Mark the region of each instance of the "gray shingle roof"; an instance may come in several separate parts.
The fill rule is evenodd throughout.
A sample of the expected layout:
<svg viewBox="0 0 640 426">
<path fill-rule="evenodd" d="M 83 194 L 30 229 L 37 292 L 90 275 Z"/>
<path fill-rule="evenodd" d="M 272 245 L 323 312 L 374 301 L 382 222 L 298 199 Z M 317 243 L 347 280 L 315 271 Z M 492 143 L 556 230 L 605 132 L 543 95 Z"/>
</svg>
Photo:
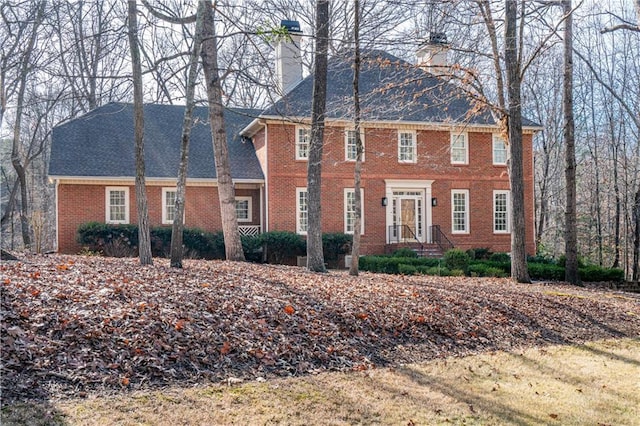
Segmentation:
<svg viewBox="0 0 640 426">
<path fill-rule="evenodd" d="M 363 53 L 359 86 L 361 98 L 362 119 L 367 120 L 424 122 L 431 123 L 464 123 L 480 125 L 495 125 L 496 122 L 488 108 L 475 106 L 461 89 L 434 76 L 430 73 L 379 49 Z M 353 74 L 351 53 L 347 52 L 341 55 L 330 58 L 328 66 L 327 99 L 327 118 L 352 120 L 352 88 Z M 313 77 L 309 75 L 281 99 L 263 112 L 263 116 L 310 117 Z M 537 126 L 532 122 L 523 118 L 523 126 Z"/>
<path fill-rule="evenodd" d="M 135 177 L 133 106 L 127 103 L 109 103 L 67 123 L 57 126 L 53 131 L 49 176 Z M 175 178 L 178 172 L 184 106 L 148 104 L 144 106 L 145 120 L 145 167 L 147 178 Z M 231 108 L 225 110 L 225 121 L 233 179 L 264 179 L 252 142 L 240 136 L 238 132 L 260 114 L 259 110 Z M 196 107 L 194 111 L 194 123 L 191 135 L 189 156 L 188 177 L 204 179 L 216 177 L 210 126 L 207 107 Z"/>
</svg>

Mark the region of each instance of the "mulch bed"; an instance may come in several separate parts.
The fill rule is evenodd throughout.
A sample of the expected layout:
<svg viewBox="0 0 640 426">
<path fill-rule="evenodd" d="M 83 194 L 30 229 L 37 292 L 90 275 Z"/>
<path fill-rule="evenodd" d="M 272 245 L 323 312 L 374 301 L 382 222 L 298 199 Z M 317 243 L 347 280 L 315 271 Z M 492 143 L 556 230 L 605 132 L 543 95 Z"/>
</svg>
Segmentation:
<svg viewBox="0 0 640 426">
<path fill-rule="evenodd" d="M 1 263 L 2 404 L 20 400 L 62 398 L 180 385 L 309 374 L 327 370 L 358 370 L 486 351 L 509 350 L 535 345 L 581 343 L 588 340 L 624 337 L 640 337 L 640 296 L 600 289 L 579 288 L 558 284 L 515 285 L 507 279 L 391 276 L 365 273 L 353 278 L 344 272 L 317 274 L 296 267 L 213 261 L 188 260 L 184 270 L 171 269 L 165 259 L 154 259 L 154 266 L 140 267 L 134 259 L 50 255 L 28 257 L 19 262 Z"/>
</svg>

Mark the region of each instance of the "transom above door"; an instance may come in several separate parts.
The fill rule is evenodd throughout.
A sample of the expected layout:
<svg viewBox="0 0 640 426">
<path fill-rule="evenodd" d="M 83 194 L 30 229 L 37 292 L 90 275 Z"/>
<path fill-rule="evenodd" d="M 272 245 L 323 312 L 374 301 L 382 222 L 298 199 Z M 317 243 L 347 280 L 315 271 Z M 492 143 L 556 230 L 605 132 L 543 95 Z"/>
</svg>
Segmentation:
<svg viewBox="0 0 640 426">
<path fill-rule="evenodd" d="M 431 199 L 431 185 L 433 181 L 397 180 L 385 180 L 386 188 L 385 196 L 390 200 L 387 206 L 386 222 L 387 234 L 387 243 L 409 243 L 414 242 L 429 243 L 428 229 L 431 224 L 431 204 L 426 201 Z"/>
</svg>

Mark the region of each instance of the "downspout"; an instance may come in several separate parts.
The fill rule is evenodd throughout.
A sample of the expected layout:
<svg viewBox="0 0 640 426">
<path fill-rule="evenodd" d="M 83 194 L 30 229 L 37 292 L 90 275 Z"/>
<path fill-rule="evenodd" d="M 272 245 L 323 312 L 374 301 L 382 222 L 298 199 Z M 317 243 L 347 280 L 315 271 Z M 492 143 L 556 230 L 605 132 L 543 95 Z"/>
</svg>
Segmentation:
<svg viewBox="0 0 640 426">
<path fill-rule="evenodd" d="M 59 193 L 58 195 L 59 179 L 54 179 L 55 188 L 54 192 L 55 200 L 55 235 L 54 248 L 55 252 L 59 252 Z"/>
<path fill-rule="evenodd" d="M 263 228 L 264 232 L 269 232 L 269 175 L 268 171 L 269 167 L 268 142 L 268 128 L 266 122 L 263 122 L 264 128 L 265 152 L 265 164 L 264 177 L 265 175 L 264 200 L 265 205 L 264 214 L 265 225 Z"/>
</svg>

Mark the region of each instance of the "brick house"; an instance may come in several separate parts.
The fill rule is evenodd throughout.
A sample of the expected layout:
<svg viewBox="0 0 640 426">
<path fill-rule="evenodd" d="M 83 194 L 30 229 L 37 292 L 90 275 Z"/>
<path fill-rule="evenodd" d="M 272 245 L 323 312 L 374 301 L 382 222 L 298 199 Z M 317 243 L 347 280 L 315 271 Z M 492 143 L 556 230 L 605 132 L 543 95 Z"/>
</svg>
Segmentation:
<svg viewBox="0 0 640 426">
<path fill-rule="evenodd" d="M 362 170 L 363 219 L 362 254 L 381 253 L 403 244 L 441 251 L 449 243 L 462 249 L 484 247 L 503 252 L 510 251 L 510 203 L 506 145 L 490 110 L 473 104 L 458 87 L 434 75 L 446 45 L 439 42 L 422 45 L 418 56 L 432 67 L 419 68 L 382 51 L 369 51 L 364 55 L 360 81 L 364 151 Z M 281 41 L 275 50 L 279 89 L 284 95 L 267 110 L 226 109 L 225 118 L 241 234 L 279 230 L 307 233 L 306 176 L 310 128 L 312 76 L 303 78 L 297 47 L 300 35 L 293 28 L 291 40 Z M 49 174 L 56 186 L 57 246 L 60 252 L 77 252 L 80 248 L 74 239 L 78 225 L 90 221 L 136 223 L 132 105 L 113 102 L 54 129 Z M 353 71 L 347 54 L 346 59 L 336 56 L 330 59 L 324 153 L 322 202 L 323 232 L 353 232 L 353 171 L 355 156 L 355 139 L 352 125 L 351 98 Z M 146 174 L 151 225 L 168 225 L 172 222 L 183 107 L 169 105 L 145 105 Z M 188 171 L 185 225 L 211 231 L 221 230 L 211 138 L 205 107 L 196 108 Z M 532 136 L 539 126 L 524 120 L 524 169 L 527 233 L 526 250 L 535 253 L 533 211 L 533 165 Z"/>
</svg>

